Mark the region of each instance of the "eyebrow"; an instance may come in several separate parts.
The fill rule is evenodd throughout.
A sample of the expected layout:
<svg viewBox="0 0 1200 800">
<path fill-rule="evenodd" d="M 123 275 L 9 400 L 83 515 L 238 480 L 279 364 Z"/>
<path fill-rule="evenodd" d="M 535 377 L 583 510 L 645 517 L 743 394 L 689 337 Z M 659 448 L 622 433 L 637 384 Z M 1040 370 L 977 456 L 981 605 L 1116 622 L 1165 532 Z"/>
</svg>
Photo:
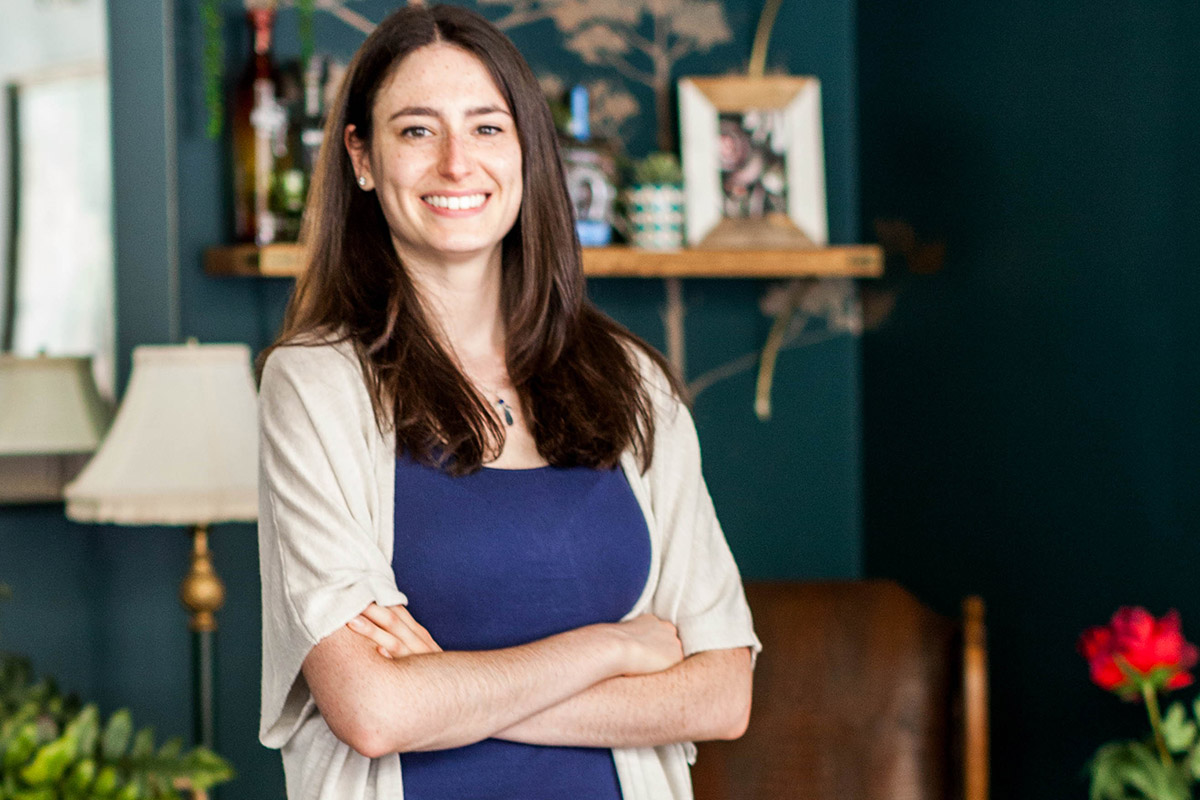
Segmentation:
<svg viewBox="0 0 1200 800">
<path fill-rule="evenodd" d="M 421 116 L 438 118 L 442 116 L 439 112 L 429 107 L 417 106 L 410 106 L 398 110 L 388 118 L 388 122 L 403 116 Z M 500 113 L 511 116 L 510 112 L 499 106 L 490 105 L 467 109 L 466 116 L 477 116 L 495 113 Z"/>
</svg>

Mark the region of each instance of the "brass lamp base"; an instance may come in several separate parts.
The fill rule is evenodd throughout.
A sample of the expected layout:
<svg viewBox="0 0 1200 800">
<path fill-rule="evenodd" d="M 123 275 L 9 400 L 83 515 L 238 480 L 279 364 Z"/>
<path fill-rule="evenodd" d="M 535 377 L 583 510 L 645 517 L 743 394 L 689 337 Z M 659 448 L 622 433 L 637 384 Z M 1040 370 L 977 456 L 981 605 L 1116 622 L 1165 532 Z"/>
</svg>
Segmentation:
<svg viewBox="0 0 1200 800">
<path fill-rule="evenodd" d="M 215 633 L 217 629 L 215 614 L 224 604 L 226 589 L 214 570 L 208 545 L 208 525 L 197 525 L 192 528 L 193 545 L 190 570 L 181 583 L 179 593 L 182 604 L 190 613 L 189 626 L 193 633 L 193 718 L 194 738 L 197 743 L 211 749 L 215 749 Z"/>
<path fill-rule="evenodd" d="M 225 587 L 214 570 L 208 545 L 208 525 L 197 525 L 192 528 L 193 544 L 190 570 L 181 583 L 179 593 L 182 604 L 191 612 L 190 627 L 192 631 L 213 631 L 217 629 L 215 612 L 223 606 L 225 598 Z"/>
</svg>

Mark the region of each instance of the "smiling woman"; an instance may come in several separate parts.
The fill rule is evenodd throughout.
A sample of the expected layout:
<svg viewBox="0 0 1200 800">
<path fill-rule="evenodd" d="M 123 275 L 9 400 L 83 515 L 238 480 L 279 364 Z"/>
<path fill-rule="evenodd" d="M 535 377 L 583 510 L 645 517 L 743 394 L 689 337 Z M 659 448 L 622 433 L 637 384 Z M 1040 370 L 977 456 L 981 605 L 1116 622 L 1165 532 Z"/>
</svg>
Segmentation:
<svg viewBox="0 0 1200 800">
<path fill-rule="evenodd" d="M 586 301 L 580 254 L 549 109 L 528 66 L 508 40 L 480 16 L 456 7 L 408 7 L 382 22 L 357 53 L 329 122 L 304 225 L 309 260 L 288 309 L 282 335 L 262 358 L 260 524 L 264 641 L 261 740 L 282 749 L 289 796 L 333 800 L 375 797 L 578 798 L 641 800 L 691 797 L 687 762 L 692 740 L 739 737 L 749 719 L 752 655 L 759 648 L 738 575 L 702 478 L 697 437 L 677 383 L 661 356 Z"/>
<path fill-rule="evenodd" d="M 473 264 L 482 269 L 499 269 L 501 242 L 516 220 L 522 197 L 522 152 L 511 110 L 484 65 L 470 53 L 452 44 L 433 44 L 422 48 L 403 60 L 381 88 L 375 104 L 372 141 L 365 143 L 351 124 L 344 133 L 363 190 L 376 192 L 402 263 L 427 291 L 437 291 L 448 280 L 478 280 L 478 276 L 452 278 L 441 268 L 445 263 Z"/>
</svg>

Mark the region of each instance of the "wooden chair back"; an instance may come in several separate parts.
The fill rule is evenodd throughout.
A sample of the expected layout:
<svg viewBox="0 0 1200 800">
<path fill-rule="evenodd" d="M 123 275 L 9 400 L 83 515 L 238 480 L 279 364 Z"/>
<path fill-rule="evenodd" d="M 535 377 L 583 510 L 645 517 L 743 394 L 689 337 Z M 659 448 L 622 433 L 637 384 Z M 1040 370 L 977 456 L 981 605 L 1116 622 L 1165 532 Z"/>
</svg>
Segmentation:
<svg viewBox="0 0 1200 800">
<path fill-rule="evenodd" d="M 963 620 L 948 619 L 928 609 L 893 581 L 868 581 L 747 584 L 747 594 L 764 648 L 756 667 L 753 710 L 747 734 L 737 741 L 701 743 L 692 776 L 697 800 L 988 800 L 987 672 L 982 600 L 976 596 L 965 599 Z"/>
</svg>

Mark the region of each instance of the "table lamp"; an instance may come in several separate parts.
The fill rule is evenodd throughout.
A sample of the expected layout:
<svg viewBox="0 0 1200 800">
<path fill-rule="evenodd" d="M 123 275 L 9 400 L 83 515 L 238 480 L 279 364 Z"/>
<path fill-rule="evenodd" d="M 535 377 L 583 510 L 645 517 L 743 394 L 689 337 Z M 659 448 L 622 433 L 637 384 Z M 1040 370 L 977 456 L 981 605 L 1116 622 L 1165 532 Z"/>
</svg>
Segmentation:
<svg viewBox="0 0 1200 800">
<path fill-rule="evenodd" d="M 61 502 L 64 487 L 80 470 L 99 443 L 112 419 L 111 409 L 99 396 L 92 374 L 91 358 L 85 357 L 23 357 L 0 353 L 0 503 Z"/>
<path fill-rule="evenodd" d="M 75 521 L 140 525 L 190 525 L 192 540 L 191 568 L 180 585 L 180 599 L 189 612 L 193 635 L 193 693 L 195 741 L 212 749 L 215 744 L 215 613 L 224 602 L 225 589 L 214 569 L 208 545 L 208 528 L 213 523 L 257 520 L 257 401 L 247 345 L 199 344 L 191 340 L 183 345 L 137 347 L 133 353 L 133 368 L 129 385 L 109 434 L 77 479 L 66 487 L 66 514 Z"/>
</svg>

